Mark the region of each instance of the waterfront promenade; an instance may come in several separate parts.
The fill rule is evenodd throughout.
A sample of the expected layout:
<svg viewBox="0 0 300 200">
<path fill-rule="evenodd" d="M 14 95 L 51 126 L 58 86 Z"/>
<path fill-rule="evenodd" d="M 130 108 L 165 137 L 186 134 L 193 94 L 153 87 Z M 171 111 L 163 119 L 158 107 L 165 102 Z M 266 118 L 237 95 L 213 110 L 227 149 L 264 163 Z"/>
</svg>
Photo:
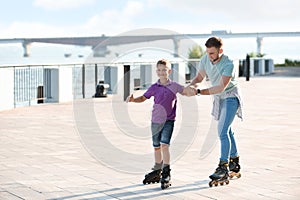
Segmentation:
<svg viewBox="0 0 300 200">
<path fill-rule="evenodd" d="M 211 98 L 203 96 L 197 97 L 191 97 L 191 101 L 197 103 L 197 123 L 193 122 L 192 116 L 187 122 L 178 117 L 174 131 L 176 139 L 181 129 L 186 130 L 197 130 L 192 140 L 175 142 L 170 149 L 179 149 L 188 142 L 188 147 L 183 149 L 180 155 L 174 158 L 172 165 L 172 187 L 162 191 L 159 184 L 142 185 L 143 173 L 149 171 L 152 166 L 145 167 L 142 159 L 129 159 L 124 163 L 122 155 L 143 155 L 144 152 L 151 153 L 150 137 L 139 138 L 135 136 L 123 134 L 134 128 L 123 124 L 129 119 L 122 119 L 121 108 L 126 108 L 137 125 L 148 130 L 148 126 L 151 102 L 140 104 L 127 104 L 112 97 L 82 101 L 78 103 L 46 104 L 29 107 L 24 107 L 0 112 L 0 200 L 13 199 L 104 199 L 219 199 L 223 200 L 242 199 L 276 199 L 295 200 L 300 198 L 299 186 L 300 182 L 300 123 L 300 96 L 299 92 L 300 76 L 282 76 L 275 74 L 269 76 L 255 77 L 246 82 L 244 77 L 239 79 L 244 99 L 244 122 L 236 119 L 234 123 L 234 128 L 241 157 L 242 175 L 240 179 L 231 180 L 228 185 L 209 188 L 208 177 L 214 170 L 218 162 L 219 148 L 214 136 L 207 136 L 212 120 L 210 116 Z M 104 141 L 90 140 L 89 143 L 84 142 L 85 136 L 94 131 L 92 121 L 90 129 L 81 124 L 90 120 L 86 102 L 92 102 L 94 116 L 100 124 L 103 133 L 112 145 L 111 150 L 105 147 Z M 178 114 L 193 113 L 192 108 L 179 104 Z M 112 113 L 120 113 L 120 117 L 113 117 Z M 213 146 L 206 148 L 204 141 Z M 104 160 L 107 156 L 111 157 L 109 161 Z M 136 167 L 136 173 L 130 171 Z M 134 141 L 142 141 L 139 145 Z M 102 147 L 103 152 L 97 152 Z"/>
</svg>

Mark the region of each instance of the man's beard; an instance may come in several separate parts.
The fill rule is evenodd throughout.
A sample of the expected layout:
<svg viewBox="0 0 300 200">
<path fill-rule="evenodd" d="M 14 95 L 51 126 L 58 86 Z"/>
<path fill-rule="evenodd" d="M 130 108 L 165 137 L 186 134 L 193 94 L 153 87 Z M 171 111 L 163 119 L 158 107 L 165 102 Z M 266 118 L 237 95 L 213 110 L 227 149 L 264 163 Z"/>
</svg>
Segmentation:
<svg viewBox="0 0 300 200">
<path fill-rule="evenodd" d="M 217 61 L 220 57 L 218 54 L 217 58 L 216 58 L 212 61 L 213 63 Z"/>
</svg>

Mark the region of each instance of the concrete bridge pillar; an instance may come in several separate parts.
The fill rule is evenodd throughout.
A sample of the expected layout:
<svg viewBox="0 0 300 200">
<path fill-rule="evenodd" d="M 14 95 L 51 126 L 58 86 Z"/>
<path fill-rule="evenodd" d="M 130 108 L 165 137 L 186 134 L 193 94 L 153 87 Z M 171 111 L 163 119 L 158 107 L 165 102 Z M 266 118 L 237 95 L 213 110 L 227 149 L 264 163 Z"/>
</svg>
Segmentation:
<svg viewBox="0 0 300 200">
<path fill-rule="evenodd" d="M 22 44 L 24 51 L 23 57 L 24 56 L 25 57 L 29 57 L 30 55 L 30 51 L 31 43 L 29 42 L 24 41 Z"/>
<path fill-rule="evenodd" d="M 181 39 L 173 38 L 174 48 L 174 57 L 179 57 L 179 52 L 180 40 Z"/>
<path fill-rule="evenodd" d="M 93 56 L 96 57 L 104 57 L 111 52 L 107 49 L 107 46 L 97 46 L 94 48 L 92 48 L 93 52 Z"/>
<path fill-rule="evenodd" d="M 261 37 L 257 37 L 257 41 L 256 39 L 257 43 L 257 53 L 258 55 L 262 55 L 262 44 L 263 38 Z"/>
</svg>

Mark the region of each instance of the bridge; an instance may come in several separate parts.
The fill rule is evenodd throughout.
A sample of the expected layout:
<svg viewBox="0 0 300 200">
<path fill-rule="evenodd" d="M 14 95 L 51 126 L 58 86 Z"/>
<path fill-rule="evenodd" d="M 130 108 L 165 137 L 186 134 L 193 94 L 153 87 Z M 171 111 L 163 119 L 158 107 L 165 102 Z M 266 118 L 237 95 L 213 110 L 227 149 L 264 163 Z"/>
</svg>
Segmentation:
<svg viewBox="0 0 300 200">
<path fill-rule="evenodd" d="M 30 46 L 34 43 L 40 43 L 63 44 L 67 45 L 90 46 L 93 50 L 95 56 L 103 57 L 110 52 L 107 49 L 108 46 L 120 45 L 136 43 L 163 40 L 173 40 L 174 46 L 174 56 L 178 55 L 180 44 L 180 40 L 189 38 L 192 39 L 207 38 L 213 36 L 217 36 L 223 38 L 247 38 L 256 37 L 257 47 L 257 53 L 262 55 L 262 44 L 263 38 L 268 37 L 300 37 L 300 32 L 268 32 L 246 33 L 236 33 L 228 32 L 225 30 L 218 31 L 213 31 L 207 34 L 177 34 L 155 35 L 141 35 L 107 36 L 103 35 L 98 37 L 68 37 L 46 38 L 20 38 L 4 39 L 0 39 L 0 43 L 22 43 L 24 50 L 24 57 L 30 56 Z"/>
</svg>

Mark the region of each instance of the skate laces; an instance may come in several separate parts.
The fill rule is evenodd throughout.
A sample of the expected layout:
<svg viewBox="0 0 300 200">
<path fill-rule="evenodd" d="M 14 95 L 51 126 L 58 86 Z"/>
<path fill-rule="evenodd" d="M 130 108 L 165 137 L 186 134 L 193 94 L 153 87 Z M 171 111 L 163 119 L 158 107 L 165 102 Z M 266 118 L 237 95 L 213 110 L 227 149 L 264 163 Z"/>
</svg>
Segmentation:
<svg viewBox="0 0 300 200">
<path fill-rule="evenodd" d="M 217 168 L 216 167 L 215 173 L 222 171 L 228 171 L 227 166 L 228 168 L 228 164 L 226 163 L 221 163 L 223 164 L 220 163 Z"/>
</svg>

